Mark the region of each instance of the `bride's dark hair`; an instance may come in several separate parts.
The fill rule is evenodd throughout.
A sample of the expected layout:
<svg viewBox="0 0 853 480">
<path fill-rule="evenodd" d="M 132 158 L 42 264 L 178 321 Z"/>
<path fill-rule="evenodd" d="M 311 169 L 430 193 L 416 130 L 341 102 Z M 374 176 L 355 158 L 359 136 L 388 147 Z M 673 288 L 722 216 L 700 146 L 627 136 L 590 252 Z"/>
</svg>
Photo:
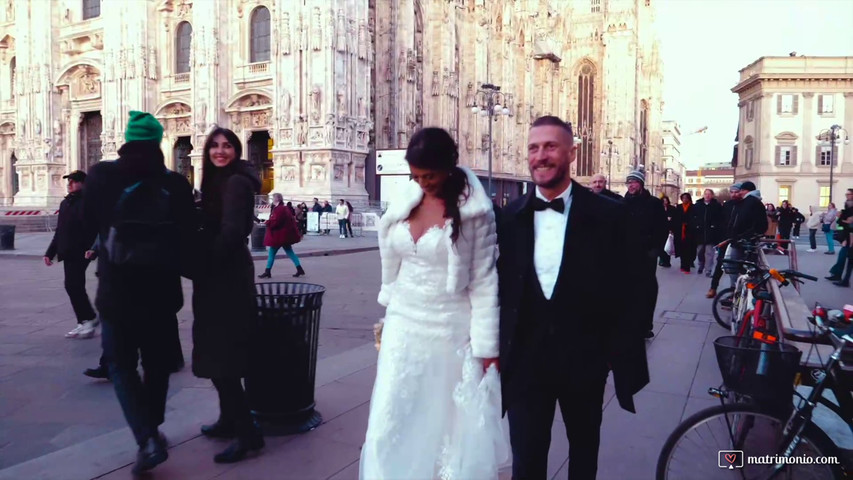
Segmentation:
<svg viewBox="0 0 853 480">
<path fill-rule="evenodd" d="M 468 199 L 468 181 L 466 173 L 458 167 L 458 149 L 455 142 L 448 132 L 443 129 L 435 127 L 427 127 L 418 131 L 412 136 L 406 151 L 406 159 L 409 164 L 415 167 L 430 170 L 442 170 L 448 172 L 448 176 L 442 186 L 439 196 L 444 202 L 445 206 L 444 217 L 452 219 L 452 229 L 451 238 L 454 243 L 458 238 L 461 225 L 460 203 Z"/>
</svg>

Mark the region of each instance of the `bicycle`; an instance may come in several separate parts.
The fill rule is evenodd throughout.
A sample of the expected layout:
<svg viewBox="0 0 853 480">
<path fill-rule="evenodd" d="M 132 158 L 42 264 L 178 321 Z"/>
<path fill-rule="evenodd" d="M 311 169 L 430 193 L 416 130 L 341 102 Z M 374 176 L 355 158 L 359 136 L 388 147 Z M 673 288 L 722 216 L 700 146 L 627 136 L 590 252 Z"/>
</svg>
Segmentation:
<svg viewBox="0 0 853 480">
<path fill-rule="evenodd" d="M 744 345 L 741 338 L 722 337 L 715 341 L 715 350 L 724 382 L 722 388 L 710 388 L 708 393 L 720 399 L 721 405 L 699 411 L 681 423 L 670 435 L 661 451 L 656 468 L 656 480 L 669 480 L 693 478 L 696 471 L 702 471 L 702 479 L 733 478 L 731 470 L 738 468 L 738 478 L 754 480 L 787 479 L 843 479 L 849 468 L 842 462 L 839 448 L 811 419 L 816 404 L 824 405 L 839 416 L 853 433 L 853 399 L 850 394 L 853 381 L 849 372 L 853 370 L 845 361 L 853 359 L 844 354 L 845 347 L 853 344 L 853 306 L 845 306 L 845 312 L 834 310 L 828 312 L 817 304 L 809 320 L 821 333 L 817 335 L 795 336 L 794 340 L 833 345 L 834 350 L 826 363 L 818 366 L 800 363 L 801 351 L 789 344 L 777 344 L 778 349 L 769 351 L 757 345 Z M 791 388 L 797 384 L 813 387 L 807 398 Z M 828 387 L 835 395 L 838 405 L 822 395 Z M 792 392 L 800 400 L 795 404 L 790 401 Z M 750 461 L 746 462 L 743 455 L 749 455 Z M 732 397 L 736 403 L 725 403 Z M 716 459 L 713 452 L 719 452 Z"/>
</svg>

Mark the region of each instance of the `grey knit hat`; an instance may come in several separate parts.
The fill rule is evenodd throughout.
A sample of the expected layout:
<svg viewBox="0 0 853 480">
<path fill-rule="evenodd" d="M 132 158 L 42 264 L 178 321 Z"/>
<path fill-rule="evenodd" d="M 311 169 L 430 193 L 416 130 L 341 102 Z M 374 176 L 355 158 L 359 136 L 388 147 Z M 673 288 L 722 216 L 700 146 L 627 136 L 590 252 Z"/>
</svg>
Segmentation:
<svg viewBox="0 0 853 480">
<path fill-rule="evenodd" d="M 628 174 L 628 175 L 626 179 L 626 183 L 632 180 L 635 180 L 643 184 L 645 184 L 645 176 L 643 171 L 641 170 L 635 170 Z"/>
</svg>

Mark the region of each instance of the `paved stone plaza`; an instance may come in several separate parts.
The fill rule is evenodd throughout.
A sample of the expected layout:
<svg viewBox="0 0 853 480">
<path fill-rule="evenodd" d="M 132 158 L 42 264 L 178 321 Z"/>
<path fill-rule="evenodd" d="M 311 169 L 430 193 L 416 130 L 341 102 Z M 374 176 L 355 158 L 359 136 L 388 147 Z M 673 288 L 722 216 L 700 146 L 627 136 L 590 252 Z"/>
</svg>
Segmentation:
<svg viewBox="0 0 853 480">
<path fill-rule="evenodd" d="M 25 255 L 0 255 L 0 410 L 0 479 L 131 479 L 130 466 L 135 458 L 135 445 L 123 419 L 111 384 L 82 376 L 83 369 L 97 365 L 100 339 L 70 340 L 63 336 L 75 323 L 62 284 L 62 267 L 44 267 L 37 247 Z M 309 236 L 296 250 L 315 253 L 303 262 L 308 274 L 303 281 L 326 285 L 321 328 L 316 401 L 326 423 L 308 434 L 291 437 L 267 437 L 267 446 L 258 457 L 235 465 L 215 465 L 211 457 L 226 444 L 200 437 L 198 427 L 217 418 L 217 396 L 209 381 L 193 377 L 189 366 L 172 378 L 165 431 L 172 445 L 169 461 L 153 470 L 152 479 L 356 479 L 359 453 L 365 430 L 376 359 L 372 338 L 372 325 L 384 312 L 375 300 L 379 284 L 379 258 L 376 250 L 347 254 L 340 252 L 344 239 Z M 704 298 L 709 282 L 705 276 L 681 274 L 677 269 L 659 269 L 658 277 L 661 285 L 654 338 L 647 347 L 652 381 L 636 398 L 638 415 L 623 412 L 614 400 L 611 385 L 606 391 L 599 478 L 603 480 L 652 479 L 657 455 L 667 435 L 686 416 L 717 401 L 706 395 L 706 388 L 721 383 L 711 342 L 725 333 L 710 316 L 710 301 Z M 801 292 L 808 303 L 818 300 L 831 307 L 853 302 L 853 291 L 822 282 L 804 286 Z M 549 473 L 554 478 L 566 478 L 568 448 L 558 411 L 554 426 Z M 800 269 L 823 278 L 833 258 L 827 255 L 800 253 Z M 178 315 L 185 357 L 190 360 L 192 311 L 187 305 Z M 273 271 L 273 281 L 291 280 L 292 264 L 282 257 Z M 348 248 L 375 248 L 375 235 L 351 240 Z M 850 449 L 853 440 L 833 433 L 837 440 Z M 96 280 L 90 267 L 88 288 L 93 294 Z M 191 288 L 187 281 L 185 291 L 188 305 Z M 601 321 L 607 320 L 606 307 L 602 307 Z M 255 270 L 262 270 L 264 262 L 257 260 Z M 337 255 L 321 256 L 336 249 Z M 43 240 L 31 236 L 30 243 Z"/>
</svg>

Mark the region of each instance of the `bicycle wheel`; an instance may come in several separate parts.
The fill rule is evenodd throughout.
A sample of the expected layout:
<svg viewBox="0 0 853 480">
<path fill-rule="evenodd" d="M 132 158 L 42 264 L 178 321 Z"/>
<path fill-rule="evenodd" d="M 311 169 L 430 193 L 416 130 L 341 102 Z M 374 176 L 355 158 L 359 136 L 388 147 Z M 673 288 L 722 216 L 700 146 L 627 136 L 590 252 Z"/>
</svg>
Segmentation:
<svg viewBox="0 0 853 480">
<path fill-rule="evenodd" d="M 745 480 L 772 479 L 799 480 L 826 480 L 843 478 L 844 472 L 842 465 L 808 464 L 787 464 L 777 473 L 775 464 L 767 464 L 775 461 L 787 419 L 765 408 L 743 404 L 729 404 L 712 407 L 696 413 L 684 421 L 670 434 L 659 456 L 656 469 L 656 480 L 678 480 L 700 478 L 709 480 L 737 478 Z M 813 424 L 808 424 L 802 434 L 800 443 L 791 455 L 790 459 L 804 462 L 813 461 L 819 457 L 835 457 L 840 462 L 839 451 L 825 433 Z M 724 451 L 739 451 L 743 452 L 733 465 L 726 463 Z"/>
<path fill-rule="evenodd" d="M 733 311 L 734 287 L 729 287 L 722 290 L 714 297 L 712 308 L 713 315 L 717 323 L 725 329 L 730 331 Z"/>
</svg>

